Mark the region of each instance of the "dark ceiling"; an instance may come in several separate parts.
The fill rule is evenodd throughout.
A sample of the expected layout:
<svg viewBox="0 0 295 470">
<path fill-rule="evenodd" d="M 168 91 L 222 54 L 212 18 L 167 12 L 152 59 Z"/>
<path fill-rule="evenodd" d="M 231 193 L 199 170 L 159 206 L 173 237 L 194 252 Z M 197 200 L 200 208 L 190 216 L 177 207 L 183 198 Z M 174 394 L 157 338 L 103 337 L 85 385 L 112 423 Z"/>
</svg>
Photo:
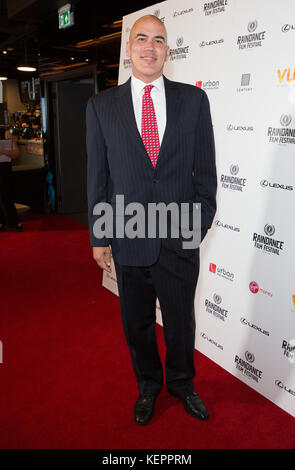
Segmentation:
<svg viewBox="0 0 295 470">
<path fill-rule="evenodd" d="M 45 77 L 84 65 L 97 63 L 99 71 L 112 70 L 117 74 L 120 50 L 121 32 L 121 20 L 123 16 L 140 9 L 155 4 L 155 0 L 150 1 L 140 0 L 141 1 L 127 0 L 123 2 L 113 2 L 94 0 L 48 0 L 0 0 L 0 76 L 23 79 L 24 76 L 28 78 L 28 73 L 21 73 L 16 70 L 17 65 L 25 62 L 25 51 L 27 51 L 27 61 L 37 67 L 37 72 L 30 75 Z M 60 30 L 58 23 L 58 9 L 67 3 L 71 3 L 74 14 L 74 25 L 66 29 Z"/>
</svg>

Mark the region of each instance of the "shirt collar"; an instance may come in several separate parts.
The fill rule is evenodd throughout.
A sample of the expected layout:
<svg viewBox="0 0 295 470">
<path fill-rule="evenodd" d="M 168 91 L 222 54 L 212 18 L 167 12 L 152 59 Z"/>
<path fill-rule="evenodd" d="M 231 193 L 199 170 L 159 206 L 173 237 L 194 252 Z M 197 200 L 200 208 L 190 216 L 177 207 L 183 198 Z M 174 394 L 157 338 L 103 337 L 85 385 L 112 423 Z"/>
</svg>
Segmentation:
<svg viewBox="0 0 295 470">
<path fill-rule="evenodd" d="M 131 85 L 136 94 L 141 97 L 143 92 L 144 87 L 148 84 L 140 80 L 132 75 L 131 78 Z M 163 75 L 161 75 L 161 76 L 149 84 L 154 85 L 155 89 L 161 92 L 164 91 L 164 84 Z"/>
</svg>

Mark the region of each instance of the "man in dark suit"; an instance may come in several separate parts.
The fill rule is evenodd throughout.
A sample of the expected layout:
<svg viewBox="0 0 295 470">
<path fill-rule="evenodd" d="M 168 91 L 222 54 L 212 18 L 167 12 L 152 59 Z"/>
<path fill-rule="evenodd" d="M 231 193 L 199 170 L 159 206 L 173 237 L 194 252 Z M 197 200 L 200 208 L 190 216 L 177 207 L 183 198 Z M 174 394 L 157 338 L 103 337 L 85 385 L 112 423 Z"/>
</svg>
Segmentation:
<svg viewBox="0 0 295 470">
<path fill-rule="evenodd" d="M 155 310 L 157 297 L 160 303 L 166 347 L 165 373 L 167 390 L 181 400 L 186 411 L 195 418 L 202 420 L 208 419 L 209 415 L 204 403 L 194 390 L 193 380 L 195 373 L 194 363 L 195 327 L 194 299 L 199 270 L 199 248 L 184 249 L 183 237 L 173 238 L 169 230 L 166 238 L 145 236 L 132 238 L 115 236 L 111 230 L 103 236 L 98 236 L 94 226 L 97 221 L 97 204 L 108 203 L 114 208 L 117 221 L 121 218 L 125 223 L 131 218 L 124 211 L 125 203 L 139 202 L 146 209 L 150 203 L 175 203 L 180 207 L 182 203 L 187 203 L 190 216 L 195 205 L 201 204 L 202 240 L 211 226 L 216 210 L 216 175 L 214 141 L 208 98 L 204 91 L 191 85 L 170 81 L 162 75 L 164 65 L 169 56 L 165 25 L 156 16 L 148 15 L 136 21 L 131 30 L 127 49 L 132 65 L 132 76 L 125 84 L 105 91 L 90 99 L 87 108 L 88 192 L 90 237 L 94 259 L 101 268 L 110 272 L 111 248 L 116 270 L 124 331 L 129 348 L 139 391 L 139 396 L 134 407 L 134 419 L 137 424 L 146 424 L 153 415 L 155 400 L 163 385 L 163 367 L 158 353 L 155 327 L 156 317 Z M 123 209 L 116 204 L 118 195 L 124 195 Z"/>
</svg>

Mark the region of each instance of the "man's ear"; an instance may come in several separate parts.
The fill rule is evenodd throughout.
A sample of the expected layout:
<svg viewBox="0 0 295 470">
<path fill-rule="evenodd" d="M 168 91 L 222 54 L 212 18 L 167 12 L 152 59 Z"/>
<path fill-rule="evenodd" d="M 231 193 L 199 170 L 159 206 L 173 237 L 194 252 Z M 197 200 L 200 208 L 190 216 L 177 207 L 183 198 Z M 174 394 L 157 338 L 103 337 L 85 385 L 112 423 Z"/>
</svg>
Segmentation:
<svg viewBox="0 0 295 470">
<path fill-rule="evenodd" d="M 166 56 L 165 61 L 167 61 L 169 57 L 170 53 L 170 48 L 171 47 L 167 46 Z"/>
<path fill-rule="evenodd" d="M 130 42 L 129 40 L 126 44 L 126 53 L 127 57 L 130 57 Z"/>
</svg>

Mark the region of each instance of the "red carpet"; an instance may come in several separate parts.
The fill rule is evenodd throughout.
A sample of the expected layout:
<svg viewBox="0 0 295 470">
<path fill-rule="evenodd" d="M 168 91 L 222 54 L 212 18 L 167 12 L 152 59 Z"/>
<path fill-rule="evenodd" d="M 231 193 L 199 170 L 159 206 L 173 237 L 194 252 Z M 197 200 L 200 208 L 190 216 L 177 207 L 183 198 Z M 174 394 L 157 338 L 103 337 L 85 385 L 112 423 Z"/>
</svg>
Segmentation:
<svg viewBox="0 0 295 470">
<path fill-rule="evenodd" d="M 177 449 L 264 448 L 287 449 L 295 447 L 295 425 L 292 417 L 232 376 L 200 353 L 196 351 L 196 389 L 204 399 L 211 413 L 209 422 L 199 422 L 186 414 L 180 402 L 163 389 L 157 400 L 155 414 L 148 426 L 142 427 L 134 424 L 132 410 L 138 394 L 127 347 L 122 331 L 118 298 L 101 286 L 101 272 L 92 260 L 87 228 L 65 217 L 50 214 L 45 216 L 31 216 L 23 219 L 24 233 L 1 233 L 0 275 L 1 297 L 0 338 L 3 344 L 3 362 L 0 366 L 1 393 L 0 398 L 0 448 L 5 449 L 74 449 L 78 448 L 115 449 Z M 159 325 L 158 332 L 160 353 L 163 360 L 165 352 L 162 330 Z"/>
</svg>

